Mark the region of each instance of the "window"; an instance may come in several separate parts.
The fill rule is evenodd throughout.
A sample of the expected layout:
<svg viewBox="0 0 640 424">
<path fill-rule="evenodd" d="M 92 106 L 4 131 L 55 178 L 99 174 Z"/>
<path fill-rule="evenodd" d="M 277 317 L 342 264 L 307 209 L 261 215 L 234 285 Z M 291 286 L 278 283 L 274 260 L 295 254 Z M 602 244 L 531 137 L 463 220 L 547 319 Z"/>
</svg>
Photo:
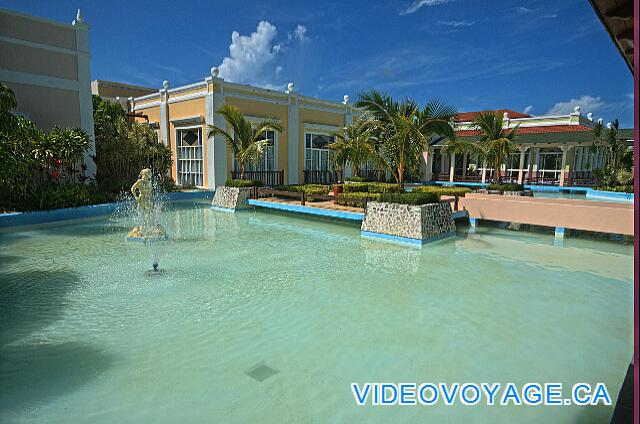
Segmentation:
<svg viewBox="0 0 640 424">
<path fill-rule="evenodd" d="M 277 171 L 277 132 L 269 130 L 264 132 L 259 138 L 259 140 L 268 140 L 266 145 L 257 163 L 251 163 L 247 162 L 245 169 L 245 171 Z M 233 162 L 233 169 L 239 171 L 240 169 L 234 157 Z"/>
<path fill-rule="evenodd" d="M 330 169 L 333 153 L 327 146 L 335 141 L 335 137 L 329 134 L 311 133 L 305 133 L 305 170 L 316 171 L 326 171 Z"/>
<path fill-rule="evenodd" d="M 575 152 L 574 171 L 592 171 L 596 169 L 604 167 L 604 151 L 601 149 L 596 149 L 594 150 L 590 147 L 576 147 Z"/>
<path fill-rule="evenodd" d="M 192 128 L 182 128 L 176 130 L 177 174 L 177 184 L 182 185 L 186 185 L 203 186 L 203 158 L 202 127 L 194 127 Z"/>
</svg>

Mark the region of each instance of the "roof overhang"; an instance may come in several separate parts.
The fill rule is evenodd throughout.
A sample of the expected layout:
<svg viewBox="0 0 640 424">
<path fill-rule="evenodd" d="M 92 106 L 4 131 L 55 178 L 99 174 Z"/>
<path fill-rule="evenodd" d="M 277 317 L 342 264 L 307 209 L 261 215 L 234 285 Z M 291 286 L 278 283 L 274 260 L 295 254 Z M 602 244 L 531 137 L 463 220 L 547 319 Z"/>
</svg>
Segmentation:
<svg viewBox="0 0 640 424">
<path fill-rule="evenodd" d="M 623 57 L 633 74 L 634 68 L 633 62 L 634 58 L 634 0 L 589 0 L 593 8 Z"/>
</svg>

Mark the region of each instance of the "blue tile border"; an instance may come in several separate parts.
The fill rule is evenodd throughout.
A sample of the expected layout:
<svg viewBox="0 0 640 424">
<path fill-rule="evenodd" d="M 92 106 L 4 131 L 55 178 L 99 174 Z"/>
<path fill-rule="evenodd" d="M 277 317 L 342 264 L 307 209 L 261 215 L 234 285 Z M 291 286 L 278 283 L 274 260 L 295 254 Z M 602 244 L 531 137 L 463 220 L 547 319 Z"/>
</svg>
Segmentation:
<svg viewBox="0 0 640 424">
<path fill-rule="evenodd" d="M 20 212 L 4 214 L 0 214 L 0 228 L 35 225 L 67 220 L 78 219 L 108 215 L 114 212 L 124 202 L 114 202 L 110 203 L 84 206 L 73 208 L 66 208 L 44 211 Z M 167 194 L 168 201 L 175 201 L 191 199 L 212 198 L 214 192 L 210 191 L 192 191 L 187 192 L 172 192 Z"/>
<path fill-rule="evenodd" d="M 247 202 L 249 205 L 290 212 L 314 215 L 348 220 L 361 221 L 364 219 L 364 213 L 350 212 L 325 209 L 305 206 L 280 203 L 263 201 L 254 199 L 249 199 Z"/>
<path fill-rule="evenodd" d="M 455 232 L 447 233 L 437 236 L 426 239 L 415 239 L 411 238 L 379 233 L 365 231 L 361 231 L 361 237 L 381 240 L 388 241 L 396 243 L 405 244 L 416 246 L 423 246 L 421 245 L 441 240 L 442 240 L 455 235 Z"/>
</svg>

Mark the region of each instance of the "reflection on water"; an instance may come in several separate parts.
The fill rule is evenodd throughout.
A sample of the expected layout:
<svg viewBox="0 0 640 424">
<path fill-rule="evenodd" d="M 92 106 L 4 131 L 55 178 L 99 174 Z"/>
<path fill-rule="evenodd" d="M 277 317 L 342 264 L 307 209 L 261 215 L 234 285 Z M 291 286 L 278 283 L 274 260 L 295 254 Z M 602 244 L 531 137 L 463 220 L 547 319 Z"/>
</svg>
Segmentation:
<svg viewBox="0 0 640 424">
<path fill-rule="evenodd" d="M 174 204 L 160 218 L 172 240 L 159 244 L 163 274 L 154 278 L 143 273 L 149 266 L 146 250 L 123 242 L 131 223 L 121 216 L 0 233 L 0 422 L 23 423 L 204 422 L 574 422 L 610 416 L 610 409 L 546 408 L 437 407 L 433 408 L 356 408 L 348 383 L 372 381 L 413 382 L 435 381 L 560 382 L 568 386 L 578 381 L 604 382 L 615 397 L 632 351 L 632 246 L 608 241 L 567 238 L 564 249 L 553 248 L 553 235 L 480 226 L 474 235 L 461 228 L 456 237 L 416 248 L 361 238 L 358 225 L 254 211 L 229 214 L 210 210 L 206 204 Z M 279 372 L 261 380 L 246 373 L 262 363 Z"/>
</svg>

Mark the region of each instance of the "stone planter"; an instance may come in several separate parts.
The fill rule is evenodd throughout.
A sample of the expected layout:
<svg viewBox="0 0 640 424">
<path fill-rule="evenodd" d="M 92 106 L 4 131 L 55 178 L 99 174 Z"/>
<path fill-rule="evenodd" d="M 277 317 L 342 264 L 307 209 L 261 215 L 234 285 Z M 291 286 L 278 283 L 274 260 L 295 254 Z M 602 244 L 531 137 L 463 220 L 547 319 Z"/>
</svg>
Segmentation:
<svg viewBox="0 0 640 424">
<path fill-rule="evenodd" d="M 241 187 L 243 188 L 233 187 L 221 186 L 216 189 L 212 203 L 212 207 L 232 211 L 248 208 L 247 200 L 250 198 L 253 188 L 249 187 Z"/>
<path fill-rule="evenodd" d="M 452 218 L 451 207 L 448 203 L 438 203 L 422 205 L 412 205 L 378 202 L 368 202 L 361 228 L 362 235 L 366 237 L 386 239 L 393 241 L 415 244 L 422 244 L 444 238 L 455 234 L 455 223 Z"/>
</svg>

